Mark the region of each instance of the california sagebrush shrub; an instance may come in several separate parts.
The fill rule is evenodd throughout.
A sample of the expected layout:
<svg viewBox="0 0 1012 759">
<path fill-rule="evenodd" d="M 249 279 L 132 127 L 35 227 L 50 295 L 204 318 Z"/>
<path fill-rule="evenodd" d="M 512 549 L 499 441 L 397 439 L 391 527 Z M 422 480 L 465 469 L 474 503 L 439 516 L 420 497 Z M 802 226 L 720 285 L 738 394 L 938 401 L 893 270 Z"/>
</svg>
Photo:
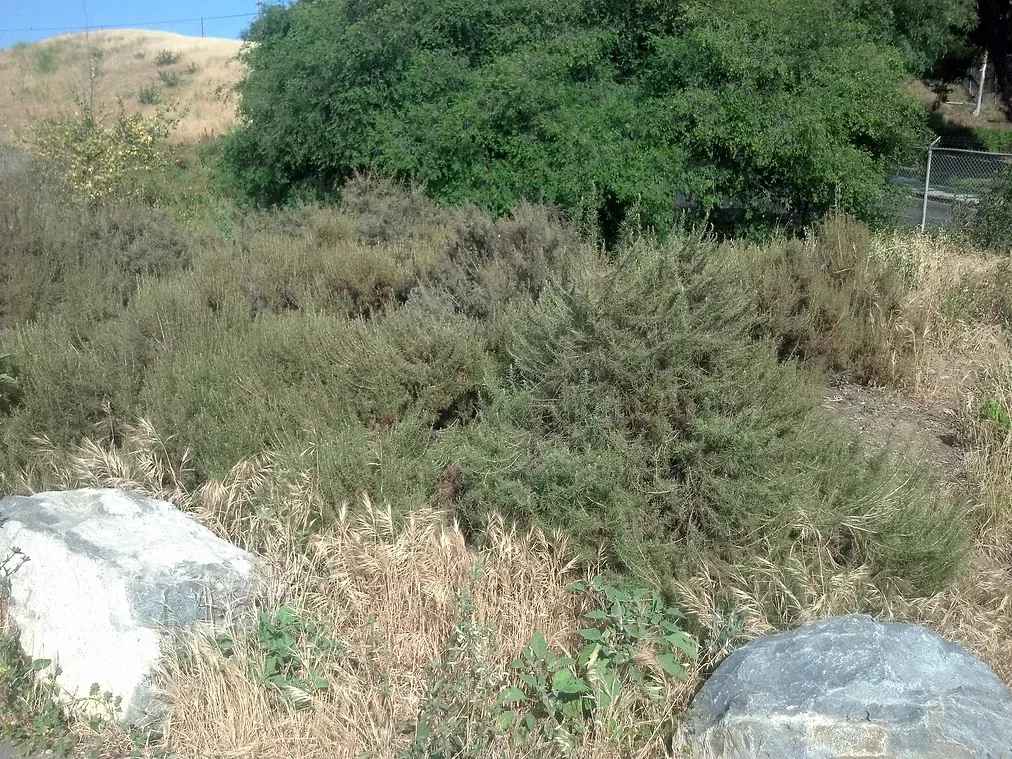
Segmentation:
<svg viewBox="0 0 1012 759">
<path fill-rule="evenodd" d="M 590 561 L 600 554 L 611 570 L 660 584 L 685 577 L 700 562 L 729 566 L 793 556 L 818 575 L 861 567 L 883 586 L 921 594 L 944 583 L 961 561 L 966 522 L 961 506 L 888 458 L 869 457 L 818 410 L 818 380 L 805 367 L 778 361 L 775 347 L 756 333 L 755 290 L 726 259 L 727 247 L 681 235 L 664 244 L 638 237 L 607 253 L 581 243 L 543 212 L 528 208 L 497 222 L 475 213 L 456 229 L 419 222 L 425 233 L 409 242 L 362 242 L 345 209 L 259 212 L 238 218 L 228 239 L 204 230 L 191 267 L 175 265 L 126 281 L 136 290 L 124 300 L 102 300 L 106 313 L 84 319 L 76 310 L 30 323 L 16 321 L 0 338 L 0 353 L 14 354 L 5 370 L 18 381 L 20 397 L 7 411 L 0 439 L 0 463 L 6 471 L 31 459 L 31 439 L 43 435 L 66 446 L 98 424 L 114 432 L 125 420 L 144 415 L 180 449 L 189 448 L 193 484 L 225 476 L 238 460 L 272 450 L 285 462 L 311 456 L 322 522 L 362 492 L 405 506 L 432 502 L 450 511 L 480 544 L 485 517 L 495 510 L 520 523 L 567 530 L 574 549 Z M 417 277 L 407 296 L 369 301 L 377 285 Z M 472 306 L 491 299 L 481 312 L 462 307 L 462 284 L 475 287 Z M 266 307 L 256 307 L 247 289 L 254 282 L 265 292 Z M 127 275 L 110 256 L 98 271 Z M 285 287 L 298 296 L 298 304 L 285 306 Z"/>
<path fill-rule="evenodd" d="M 0 240 L 0 326 L 9 327 L 19 323 L 59 316 L 79 325 L 114 316 L 133 295 L 139 275 L 162 274 L 189 265 L 191 238 L 168 210 L 154 208 L 135 197 L 110 197 L 100 203 L 80 203 L 78 193 L 62 181 L 59 171 L 35 159 L 7 173 L 0 196 L 0 222 L 8 232 Z"/>
<path fill-rule="evenodd" d="M 884 582 L 914 593 L 932 592 L 946 582 L 959 564 L 967 536 L 964 510 L 886 459 L 868 458 L 847 434 L 833 427 L 817 406 L 817 387 L 807 372 L 778 362 L 770 346 L 749 339 L 752 308 L 748 296 L 727 286 L 728 272 L 709 244 L 680 240 L 667 249 L 648 242 L 632 246 L 603 276 L 586 278 L 568 288 L 552 287 L 536 304 L 513 315 L 504 347 L 503 379 L 467 433 L 469 446 L 460 453 L 461 478 L 456 513 L 463 524 L 478 524 L 485 509 L 495 509 L 517 520 L 562 527 L 589 557 L 601 545 L 609 566 L 659 583 L 684 575 L 702 557 L 732 565 L 758 551 L 774 562 L 829 541 L 840 567 L 866 566 Z"/>
<path fill-rule="evenodd" d="M 900 265 L 875 256 L 868 227 L 846 215 L 834 215 L 814 226 L 809 240 L 779 239 L 764 245 L 725 249 L 723 256 L 744 290 L 755 293 L 756 322 L 755 334 L 774 342 L 781 360 L 803 360 L 859 382 L 880 385 L 903 382 L 912 376 L 919 337 L 924 331 L 927 314 L 908 303 L 914 285 Z"/>
</svg>

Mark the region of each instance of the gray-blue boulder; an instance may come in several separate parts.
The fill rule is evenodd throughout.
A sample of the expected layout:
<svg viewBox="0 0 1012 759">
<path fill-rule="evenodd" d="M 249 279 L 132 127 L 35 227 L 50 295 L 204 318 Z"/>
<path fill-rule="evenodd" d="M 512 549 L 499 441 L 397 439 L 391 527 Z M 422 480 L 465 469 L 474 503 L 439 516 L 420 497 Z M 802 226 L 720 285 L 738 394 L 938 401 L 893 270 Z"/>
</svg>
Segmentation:
<svg viewBox="0 0 1012 759">
<path fill-rule="evenodd" d="M 734 652 L 717 669 L 689 704 L 682 735 L 691 757 L 731 759 L 840 759 L 846 758 L 932 759 L 1012 759 L 1012 691 L 979 659 L 930 630 L 914 624 L 878 622 L 868 616 L 858 615 L 823 620 L 788 632 L 757 639 Z"/>
</svg>

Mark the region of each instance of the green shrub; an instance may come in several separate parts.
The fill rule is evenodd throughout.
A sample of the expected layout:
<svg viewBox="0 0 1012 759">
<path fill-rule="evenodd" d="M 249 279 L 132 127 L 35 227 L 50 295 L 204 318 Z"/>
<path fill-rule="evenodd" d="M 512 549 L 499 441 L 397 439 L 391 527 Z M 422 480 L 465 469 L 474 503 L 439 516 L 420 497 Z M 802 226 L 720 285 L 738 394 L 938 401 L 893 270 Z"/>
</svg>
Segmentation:
<svg viewBox="0 0 1012 759">
<path fill-rule="evenodd" d="M 182 77 L 178 72 L 172 71 L 165 71 L 163 70 L 158 72 L 159 79 L 166 88 L 176 88 L 182 85 Z"/>
<path fill-rule="evenodd" d="M 138 95 L 138 101 L 143 104 L 148 105 L 158 105 L 162 100 L 162 96 L 161 89 L 155 85 L 147 85 L 140 88 Z"/>
<path fill-rule="evenodd" d="M 964 224 L 971 240 L 977 245 L 987 250 L 1004 254 L 1012 253 L 1012 168 L 1006 168 L 983 194 L 975 209 L 967 215 Z"/>
<path fill-rule="evenodd" d="M 430 502 L 452 511 L 476 543 L 493 510 L 519 523 L 564 529 L 573 551 L 591 562 L 600 555 L 610 571 L 660 587 L 686 577 L 698 566 L 742 567 L 755 561 L 797 562 L 821 578 L 860 568 L 884 588 L 919 594 L 941 587 L 955 572 L 964 554 L 966 516 L 961 504 L 934 489 L 927 477 L 885 456 L 870 457 L 819 410 L 820 380 L 803 364 L 776 355 L 785 315 L 756 303 L 777 290 L 756 275 L 764 256 L 783 258 L 785 248 L 729 247 L 679 234 L 665 244 L 634 235 L 609 253 L 584 244 L 544 208 L 524 206 L 498 222 L 476 211 L 437 211 L 417 195 L 399 196 L 387 185 L 350 195 L 341 208 L 305 207 L 266 212 L 215 208 L 227 217 L 227 226 L 207 206 L 182 227 L 169 213 L 133 199 L 76 204 L 40 171 L 13 174 L 0 196 L 0 222 L 12 231 L 0 241 L 0 261 L 15 268 L 0 283 L 6 330 L 0 331 L 1 370 L 18 381 L 0 426 L 0 472 L 11 479 L 34 459 L 33 439 L 45 435 L 58 449 L 98 430 L 114 443 L 121 424 L 143 415 L 177 448 L 191 450 L 190 485 L 222 478 L 242 459 L 272 450 L 283 463 L 311 468 L 322 518 L 364 491 L 404 509 Z M 816 281 L 840 320 L 861 322 L 901 286 L 862 257 L 860 228 L 843 226 L 811 248 L 794 251 L 784 282 Z M 394 240 L 363 242 L 354 207 L 364 209 L 363 225 L 388 226 L 392 208 L 413 216 L 412 233 Z M 813 346 L 827 340 L 817 323 L 807 339 Z M 830 356 L 852 357 L 836 338 Z"/>
<path fill-rule="evenodd" d="M 741 209 L 747 222 L 780 209 L 802 224 L 837 204 L 858 213 L 870 213 L 885 190 L 885 171 L 921 139 L 922 111 L 902 86 L 903 65 L 898 51 L 872 41 L 867 27 L 848 19 L 832 0 L 819 0 L 802 11 L 788 0 L 722 0 L 716 5 L 530 0 L 467 5 L 456 0 L 400 0 L 375 6 L 331 0 L 274 7 L 253 23 L 243 55 L 246 73 L 238 86 L 240 125 L 225 141 L 221 158 L 232 185 L 259 204 L 331 194 L 360 169 L 422 182 L 431 196 L 447 203 L 473 203 L 500 216 L 522 201 L 562 206 L 572 216 L 592 217 L 612 244 L 626 216 L 637 207 L 644 224 L 664 231 L 676 218 L 673 201 L 681 194 L 700 216 L 721 209 Z"/>
<path fill-rule="evenodd" d="M 449 295 L 457 311 L 473 318 L 486 319 L 516 302 L 536 301 L 550 280 L 566 280 L 570 269 L 581 262 L 581 244 L 575 230 L 565 225 L 557 213 L 550 209 L 525 205 L 514 210 L 509 217 L 493 221 L 485 214 L 466 208 L 458 212 L 453 228 L 454 236 L 446 246 L 444 257 L 427 270 L 426 281 Z"/>
<path fill-rule="evenodd" d="M 181 53 L 175 52 L 168 49 L 162 49 L 156 54 L 155 61 L 156 65 L 160 67 L 168 66 L 176 64 L 181 59 Z"/>
<path fill-rule="evenodd" d="M 812 555 L 823 540 L 835 545 L 839 566 L 864 566 L 913 592 L 928 592 L 943 585 L 958 565 L 966 537 L 966 517 L 958 503 L 938 507 L 937 494 L 912 482 L 894 494 L 895 481 L 907 479 L 887 461 L 868 460 L 843 431 L 826 434 L 827 421 L 817 406 L 817 389 L 803 371 L 779 363 L 766 345 L 749 340 L 752 309 L 747 296 L 727 287 L 727 273 L 711 246 L 681 240 L 669 249 L 643 243 L 628 250 L 604 276 L 544 292 L 537 305 L 513 316 L 503 347 L 507 382 L 490 391 L 478 424 L 465 428 L 469 445 L 460 450 L 461 485 L 455 512 L 460 523 L 474 530 L 488 511 L 496 510 L 515 520 L 563 528 L 589 559 L 603 545 L 608 565 L 659 584 L 688 572 L 703 557 L 733 565 L 755 550 L 775 562 L 793 554 Z M 875 537 L 867 541 L 853 530 L 863 524 Z"/>
<path fill-rule="evenodd" d="M 850 217 L 836 215 L 815 226 L 809 241 L 782 239 L 732 252 L 727 260 L 746 289 L 755 293 L 759 319 L 754 332 L 775 342 L 781 360 L 804 360 L 863 384 L 893 384 L 910 378 L 915 368 L 916 335 L 923 333 L 926 314 L 906 305 L 913 285 L 901 264 L 874 256 L 868 228 Z"/>
<path fill-rule="evenodd" d="M 34 136 L 33 149 L 38 156 L 58 169 L 72 191 L 82 199 L 93 201 L 101 197 L 130 194 L 135 188 L 130 180 L 163 167 L 167 156 L 165 141 L 178 120 L 163 111 L 148 117 L 128 114 L 121 100 L 113 117 L 107 118 L 93 110 L 89 103 L 80 100 L 78 112 L 48 120 L 39 125 Z"/>
<path fill-rule="evenodd" d="M 10 231 L 0 239 L 0 325 L 7 327 L 47 317 L 66 318 L 78 326 L 118 314 L 135 289 L 137 275 L 162 274 L 189 265 L 190 237 L 167 211 L 151 207 L 134 198 L 117 198 L 101 204 L 78 204 L 72 194 L 39 163 L 31 163 L 6 177 L 0 199 L 0 222 Z"/>
<path fill-rule="evenodd" d="M 343 187 L 341 193 L 342 206 L 354 217 L 362 241 L 371 244 L 391 243 L 408 239 L 420 226 L 441 222 L 440 217 L 432 201 L 427 198 L 421 188 L 415 187 L 407 191 L 389 180 L 375 175 L 359 174 L 351 178 Z"/>
<path fill-rule="evenodd" d="M 41 74 L 47 74 L 55 72 L 59 68 L 60 62 L 57 52 L 50 46 L 42 46 L 35 50 L 34 62 L 36 71 Z"/>
</svg>

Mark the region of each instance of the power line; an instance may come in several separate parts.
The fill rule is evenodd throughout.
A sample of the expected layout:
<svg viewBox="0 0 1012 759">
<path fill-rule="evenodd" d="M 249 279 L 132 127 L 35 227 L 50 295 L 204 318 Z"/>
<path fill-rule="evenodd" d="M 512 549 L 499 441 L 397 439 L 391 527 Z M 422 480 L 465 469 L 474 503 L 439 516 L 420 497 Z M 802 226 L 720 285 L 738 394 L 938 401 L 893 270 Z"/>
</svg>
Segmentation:
<svg viewBox="0 0 1012 759">
<path fill-rule="evenodd" d="M 256 17 L 258 13 L 247 13 L 216 16 L 211 16 L 183 19 L 116 24 L 83 26 L 51 27 L 37 27 L 0 29 L 0 33 L 46 32 L 69 31 L 85 31 L 99 29 L 135 28 L 151 26 L 199 22 L 203 19 L 207 21 L 215 20 Z"/>
</svg>

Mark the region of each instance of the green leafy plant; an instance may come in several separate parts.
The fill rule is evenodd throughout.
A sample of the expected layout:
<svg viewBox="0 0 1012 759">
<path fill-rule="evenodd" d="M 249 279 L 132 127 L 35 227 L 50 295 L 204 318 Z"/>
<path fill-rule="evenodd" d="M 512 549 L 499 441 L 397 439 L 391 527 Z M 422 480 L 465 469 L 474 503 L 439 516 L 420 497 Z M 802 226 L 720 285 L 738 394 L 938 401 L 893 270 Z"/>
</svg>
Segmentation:
<svg viewBox="0 0 1012 759">
<path fill-rule="evenodd" d="M 464 589 L 458 600 L 458 621 L 449 637 L 443 657 L 432 668 L 427 691 L 420 707 L 412 741 L 402 754 L 400 759 L 478 759 L 485 756 L 494 737 L 494 711 L 501 684 L 500 676 L 488 664 L 493 627 L 476 623 L 473 597 L 470 589 Z M 473 580 L 481 567 L 477 563 L 471 567 Z"/>
<path fill-rule="evenodd" d="M 698 655 L 695 643 L 681 628 L 684 616 L 679 610 L 666 604 L 661 596 L 653 590 L 641 588 L 629 590 L 615 587 L 596 577 L 591 583 L 577 582 L 568 586 L 572 591 L 594 594 L 602 602 L 599 608 L 588 611 L 584 617 L 598 624 L 580 630 L 580 635 L 586 642 L 579 655 L 580 664 L 588 667 L 592 661 L 597 671 L 609 683 L 609 693 L 613 688 L 617 697 L 619 687 L 616 673 L 625 673 L 633 682 L 642 683 L 649 678 L 636 663 L 634 655 L 638 646 L 645 646 L 654 652 L 654 658 L 668 676 L 685 679 L 685 671 L 680 659 L 686 657 L 694 661 Z"/>
<path fill-rule="evenodd" d="M 537 632 L 511 667 L 517 671 L 521 686 L 506 689 L 500 696 L 500 704 L 506 708 L 497 719 L 502 729 L 515 728 L 527 733 L 541 729 L 546 736 L 570 748 L 576 748 L 575 736 L 593 728 L 595 711 L 613 706 L 629 683 L 653 699 L 664 698 L 663 681 L 665 677 L 685 679 L 684 659 L 697 660 L 696 642 L 680 628 L 684 617 L 680 611 L 670 606 L 653 590 L 616 588 L 599 577 L 590 582 L 574 582 L 567 587 L 571 590 L 586 595 L 596 603 L 583 616 L 593 624 L 578 631 L 584 643 L 576 657 L 559 655 L 549 649 L 543 634 Z M 646 672 L 637 662 L 637 652 L 648 649 L 664 673 Z"/>
<path fill-rule="evenodd" d="M 310 661 L 314 657 L 328 657 L 337 655 L 338 647 L 335 641 L 325 634 L 323 625 L 313 620 L 302 620 L 291 606 L 284 605 L 271 612 L 263 611 L 259 612 L 256 633 L 256 641 L 263 655 L 263 669 L 250 673 L 252 679 L 274 689 L 284 702 L 298 708 L 310 706 L 312 695 L 329 687 L 329 682 Z M 234 639 L 229 634 L 219 634 L 214 641 L 225 656 L 234 656 Z"/>
<path fill-rule="evenodd" d="M 999 435 L 1006 438 L 1012 428 L 1012 419 L 1002 402 L 998 399 L 994 398 L 990 398 L 983 404 L 979 415 L 982 420 L 991 424 Z"/>
<path fill-rule="evenodd" d="M 559 742 L 571 749 L 575 747 L 575 735 L 585 731 L 595 706 L 595 694 L 587 679 L 577 674 L 577 659 L 559 655 L 549 649 L 543 634 L 539 630 L 521 653 L 521 658 L 512 662 L 511 667 L 516 670 L 523 686 L 506 689 L 500 696 L 500 705 L 508 708 L 499 715 L 498 724 L 501 729 L 517 728 L 523 733 L 531 734 L 540 729 L 549 738 Z"/>
<path fill-rule="evenodd" d="M 150 105 L 156 105 L 162 102 L 162 90 L 156 85 L 147 85 L 140 88 L 138 95 L 138 101 L 143 104 Z"/>
</svg>

